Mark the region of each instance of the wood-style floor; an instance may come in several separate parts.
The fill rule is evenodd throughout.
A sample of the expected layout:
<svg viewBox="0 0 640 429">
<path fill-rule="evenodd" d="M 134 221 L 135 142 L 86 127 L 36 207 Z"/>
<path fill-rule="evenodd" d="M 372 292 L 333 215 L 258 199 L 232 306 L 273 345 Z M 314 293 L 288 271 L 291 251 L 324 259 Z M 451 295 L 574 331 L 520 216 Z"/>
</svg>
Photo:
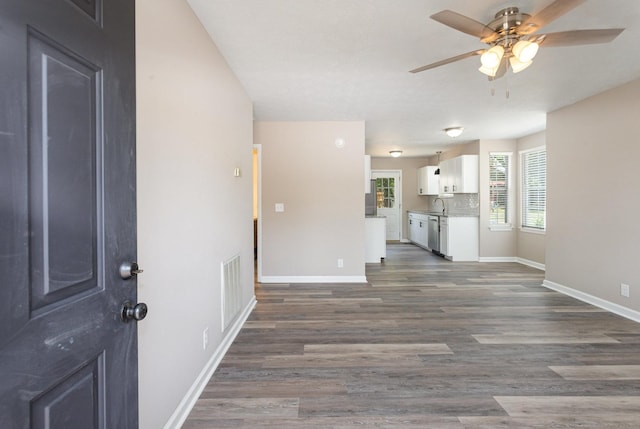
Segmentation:
<svg viewBox="0 0 640 429">
<path fill-rule="evenodd" d="M 640 325 L 540 286 L 544 272 L 515 263 L 452 263 L 409 244 L 390 244 L 384 264 L 367 264 L 368 284 L 288 284 L 256 285 L 257 306 L 197 402 L 183 428 L 352 428 L 356 427 L 417 428 L 640 428 Z"/>
</svg>

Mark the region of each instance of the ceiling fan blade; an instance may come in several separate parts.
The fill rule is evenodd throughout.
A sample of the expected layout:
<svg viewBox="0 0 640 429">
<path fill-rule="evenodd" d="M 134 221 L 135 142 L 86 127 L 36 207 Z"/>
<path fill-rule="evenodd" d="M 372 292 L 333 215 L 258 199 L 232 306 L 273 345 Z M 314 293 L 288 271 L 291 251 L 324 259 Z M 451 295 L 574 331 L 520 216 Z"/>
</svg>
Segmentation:
<svg viewBox="0 0 640 429">
<path fill-rule="evenodd" d="M 486 51 L 484 50 L 477 50 L 469 52 L 456 56 L 427 65 L 411 70 L 410 69 L 410 73 L 416 73 L 435 68 L 444 65 L 458 61 L 473 56 L 480 55 Z"/>
<path fill-rule="evenodd" d="M 525 35 L 533 33 L 539 29 L 553 21 L 576 7 L 584 2 L 586 0 L 556 0 L 533 16 L 527 19 L 516 29 L 516 34 Z"/>
<path fill-rule="evenodd" d="M 540 43 L 546 47 L 571 46 L 591 44 L 597 44 L 608 43 L 614 40 L 624 29 L 617 29 L 613 28 L 611 29 L 577 30 L 544 34 L 540 36 Z"/>
<path fill-rule="evenodd" d="M 430 18 L 457 30 L 476 37 L 480 38 L 483 42 L 488 43 L 498 38 L 499 36 L 495 31 L 483 24 L 473 19 L 450 10 L 444 10 L 430 16 Z"/>
</svg>

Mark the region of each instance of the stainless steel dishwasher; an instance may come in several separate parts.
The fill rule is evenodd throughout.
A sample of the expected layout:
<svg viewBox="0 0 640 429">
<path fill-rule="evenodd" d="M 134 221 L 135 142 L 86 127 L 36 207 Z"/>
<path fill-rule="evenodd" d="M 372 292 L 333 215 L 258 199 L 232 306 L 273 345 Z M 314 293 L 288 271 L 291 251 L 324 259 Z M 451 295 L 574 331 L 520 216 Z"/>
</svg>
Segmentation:
<svg viewBox="0 0 640 429">
<path fill-rule="evenodd" d="M 428 246 L 432 251 L 433 253 L 440 254 L 440 237 L 439 216 L 428 215 Z"/>
</svg>

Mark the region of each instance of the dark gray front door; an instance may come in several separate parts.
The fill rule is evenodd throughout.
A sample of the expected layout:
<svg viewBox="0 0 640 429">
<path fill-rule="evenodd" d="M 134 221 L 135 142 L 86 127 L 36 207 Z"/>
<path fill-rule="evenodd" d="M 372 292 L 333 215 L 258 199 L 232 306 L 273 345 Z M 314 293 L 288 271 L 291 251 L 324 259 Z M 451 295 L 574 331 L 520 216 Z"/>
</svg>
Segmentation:
<svg viewBox="0 0 640 429">
<path fill-rule="evenodd" d="M 120 263 L 136 260 L 135 198 L 135 103 L 134 0 L 0 0 L 0 428 L 120 429 L 137 427 L 137 323 L 120 320 L 123 302 L 136 300 L 136 279 L 123 280 L 119 274 Z"/>
</svg>

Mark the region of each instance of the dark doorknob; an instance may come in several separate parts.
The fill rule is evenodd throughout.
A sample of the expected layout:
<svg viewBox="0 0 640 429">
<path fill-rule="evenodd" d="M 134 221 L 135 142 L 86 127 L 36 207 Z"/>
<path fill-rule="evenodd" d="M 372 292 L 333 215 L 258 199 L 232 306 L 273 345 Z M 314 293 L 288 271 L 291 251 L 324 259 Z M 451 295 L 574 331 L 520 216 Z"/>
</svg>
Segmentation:
<svg viewBox="0 0 640 429">
<path fill-rule="evenodd" d="M 123 321 L 127 322 L 133 320 L 139 321 L 145 318 L 147 314 L 148 308 L 146 304 L 142 303 L 134 304 L 127 300 L 123 305 L 121 313 L 121 317 Z"/>
</svg>

